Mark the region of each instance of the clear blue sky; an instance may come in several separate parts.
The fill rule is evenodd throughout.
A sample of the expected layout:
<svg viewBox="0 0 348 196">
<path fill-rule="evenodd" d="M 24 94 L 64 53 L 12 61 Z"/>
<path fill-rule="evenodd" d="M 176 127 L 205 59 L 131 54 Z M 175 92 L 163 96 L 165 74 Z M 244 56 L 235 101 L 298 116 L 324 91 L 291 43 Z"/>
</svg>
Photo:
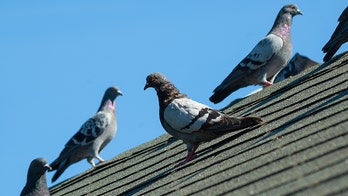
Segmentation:
<svg viewBox="0 0 348 196">
<path fill-rule="evenodd" d="M 87 0 L 71 1 L 15 1 L 1 0 L 0 5 L 0 82 L 2 92 L 0 96 L 1 134 L 1 195 L 18 195 L 25 183 L 28 166 L 32 159 L 44 156 L 50 163 L 58 156 L 65 144 L 84 122 L 96 112 L 105 89 L 110 86 L 118 85 L 125 95 L 117 99 L 118 131 L 116 136 L 100 155 L 107 160 L 127 150 L 166 133 L 159 123 L 157 95 L 152 88 L 144 92 L 145 78 L 149 73 L 156 71 L 164 73 L 180 90 L 196 100 L 215 108 L 221 108 L 233 100 L 244 96 L 258 87 L 248 88 L 237 91 L 220 104 L 214 105 L 208 99 L 212 91 L 267 33 L 270 29 L 279 10 L 285 4 L 296 3 L 305 15 L 294 17 L 292 29 L 293 53 L 298 52 L 320 62 L 323 58 L 322 47 L 328 40 L 337 25 L 337 19 L 347 4 L 346 0 L 290 1 L 247 1 L 243 0 L 199 1 L 109 1 L 91 1 Z M 84 160 L 69 167 L 55 184 L 87 170 L 91 166 Z M 51 186 L 52 173 L 47 173 L 48 185 Z M 338 53 L 348 49 L 346 44 Z"/>
</svg>

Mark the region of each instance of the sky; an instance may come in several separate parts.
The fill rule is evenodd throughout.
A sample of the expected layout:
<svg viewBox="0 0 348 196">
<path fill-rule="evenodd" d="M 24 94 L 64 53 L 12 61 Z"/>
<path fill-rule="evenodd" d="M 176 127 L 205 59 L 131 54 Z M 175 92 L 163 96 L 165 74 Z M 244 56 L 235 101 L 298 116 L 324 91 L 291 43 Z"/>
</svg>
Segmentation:
<svg viewBox="0 0 348 196">
<path fill-rule="evenodd" d="M 292 1 L 274 0 L 255 1 L 235 0 L 221 0 L 217 1 L 199 0 L 187 1 L 183 0 L 167 1 L 154 0 L 142 1 L 102 1 L 80 0 L 45 1 L 41 0 L 25 1 L 1 0 L 0 5 L 0 83 L 2 91 L 0 95 L 1 164 L 0 173 L 1 195 L 18 195 L 25 184 L 28 167 L 32 160 L 39 157 L 45 157 L 49 163 L 56 159 L 66 143 L 79 129 L 86 120 L 95 114 L 105 90 L 110 86 L 118 86 L 124 94 L 116 99 L 117 109 L 118 132 L 115 137 L 101 152 L 101 157 L 108 160 L 132 148 L 149 141 L 165 133 L 159 122 L 159 110 L 157 96 L 153 89 L 143 90 L 146 76 L 153 72 L 161 72 L 183 92 L 193 99 L 217 109 L 225 106 L 235 99 L 243 97 L 259 87 L 249 87 L 237 91 L 218 104 L 211 103 L 208 98 L 212 95 L 212 91 L 269 31 L 281 7 L 286 4 L 295 3 L 305 15 L 294 16 L 292 28 L 293 54 L 297 52 L 321 63 L 324 55 L 321 49 L 331 36 L 338 23 L 337 19 L 347 5 L 345 0 Z M 53 185 L 51 179 L 54 172 L 46 173 L 49 187 L 83 172 L 91 167 L 86 161 L 82 160 L 68 168 Z M 337 52 L 347 51 L 348 43 Z"/>
</svg>

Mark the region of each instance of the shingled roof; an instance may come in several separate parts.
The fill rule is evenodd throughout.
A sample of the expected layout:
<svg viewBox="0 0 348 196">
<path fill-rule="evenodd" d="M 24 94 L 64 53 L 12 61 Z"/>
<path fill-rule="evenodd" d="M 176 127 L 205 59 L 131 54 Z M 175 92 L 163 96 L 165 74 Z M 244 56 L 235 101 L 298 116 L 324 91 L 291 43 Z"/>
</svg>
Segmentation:
<svg viewBox="0 0 348 196">
<path fill-rule="evenodd" d="M 200 146 L 197 157 L 191 162 L 178 168 L 174 167 L 177 162 L 182 160 L 186 155 L 186 148 L 181 142 L 166 134 L 123 153 L 100 165 L 50 188 L 51 195 L 154 195 L 169 194 L 182 195 L 193 194 L 222 195 L 228 193 L 246 195 L 250 194 L 265 195 L 281 195 L 304 194 L 308 193 L 321 195 L 343 193 L 348 194 L 348 52 L 324 64 L 313 67 L 294 77 L 288 79 L 232 104 L 224 109 L 226 113 L 236 116 L 253 115 L 262 117 L 266 123 L 262 125 L 246 129 L 241 132 L 228 134 Z"/>
</svg>

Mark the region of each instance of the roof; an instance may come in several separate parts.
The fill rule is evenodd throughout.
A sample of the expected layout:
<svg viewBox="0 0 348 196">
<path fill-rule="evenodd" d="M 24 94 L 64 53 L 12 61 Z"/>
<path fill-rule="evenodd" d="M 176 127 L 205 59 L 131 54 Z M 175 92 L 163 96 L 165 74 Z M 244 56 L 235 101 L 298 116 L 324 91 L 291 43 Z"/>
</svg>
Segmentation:
<svg viewBox="0 0 348 196">
<path fill-rule="evenodd" d="M 172 194 L 179 195 L 188 194 L 199 195 L 203 194 L 212 195 L 222 195 L 228 193 L 235 195 L 255 194 L 260 195 L 288 195 L 309 193 L 322 195 L 327 194 L 348 193 L 348 73 L 348 52 L 328 62 L 308 69 L 296 76 L 276 84 L 246 98 L 235 102 L 224 110 L 227 113 L 236 116 L 253 115 L 262 117 L 265 122 L 263 125 L 245 129 L 240 132 L 227 134 L 210 142 L 201 145 L 198 149 L 196 159 L 180 167 L 174 167 L 177 162 L 183 160 L 186 155 L 186 147 L 181 142 L 166 134 L 123 153 L 100 165 L 50 188 L 51 195 L 148 195 Z"/>
</svg>

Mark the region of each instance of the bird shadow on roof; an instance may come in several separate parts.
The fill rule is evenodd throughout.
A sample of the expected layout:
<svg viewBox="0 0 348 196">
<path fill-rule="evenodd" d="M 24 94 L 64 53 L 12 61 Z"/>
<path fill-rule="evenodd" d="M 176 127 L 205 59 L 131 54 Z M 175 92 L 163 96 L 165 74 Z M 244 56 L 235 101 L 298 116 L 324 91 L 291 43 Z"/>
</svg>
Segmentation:
<svg viewBox="0 0 348 196">
<path fill-rule="evenodd" d="M 252 127 L 247 128 L 241 131 L 214 144 L 210 145 L 203 149 L 197 152 L 197 158 L 192 161 L 178 168 L 178 170 L 188 167 L 189 167 L 197 162 L 207 159 L 215 157 L 220 154 L 226 151 L 236 148 L 245 143 L 246 144 L 251 142 L 260 137 L 260 134 L 257 135 L 227 147 L 223 149 L 218 149 L 220 148 L 242 136 L 262 126 L 264 124 L 259 124 Z M 210 165 L 204 168 L 199 170 L 200 171 L 193 172 L 186 176 L 191 176 L 186 179 L 188 179 L 193 176 L 198 174 L 204 170 L 210 168 L 211 164 Z M 219 163 L 222 161 L 220 161 L 212 163 L 215 164 Z M 238 151 L 237 149 L 237 155 L 240 150 Z"/>
<path fill-rule="evenodd" d="M 146 152 L 145 150 L 142 150 L 138 152 L 133 153 L 133 156 L 140 154 L 143 156 L 143 157 L 153 153 L 154 152 L 161 150 L 164 150 L 162 149 L 166 148 L 171 145 L 175 142 L 179 140 L 174 137 L 171 137 L 169 138 L 163 142 L 156 144 L 157 145 L 153 145 L 150 147 L 146 148 Z"/>
<path fill-rule="evenodd" d="M 263 125 L 262 123 L 251 127 L 247 128 L 238 132 L 231 136 L 205 148 L 199 151 L 198 151 L 197 155 L 199 155 L 197 158 L 203 157 L 205 159 L 211 157 L 213 157 L 219 154 L 224 151 L 226 151 L 226 149 L 222 149 L 217 151 L 216 150 L 230 142 L 237 139 L 238 138 L 262 126 Z M 246 143 L 250 141 L 255 140 L 255 137 L 253 137 L 246 140 L 241 141 L 241 142 L 228 147 L 228 149 L 231 149 L 236 147 L 244 143 Z M 214 152 L 210 154 L 211 151 L 216 151 Z M 196 162 L 196 160 L 192 161 L 195 162 Z M 260 136 L 256 136 L 256 138 L 258 137 Z"/>
<path fill-rule="evenodd" d="M 171 168 L 167 170 L 162 172 L 159 174 L 140 183 L 128 189 L 124 192 L 123 191 L 122 195 L 133 195 L 137 193 L 142 190 L 151 185 L 157 181 L 167 176 L 173 172 L 174 172 L 175 168 Z"/>
</svg>

